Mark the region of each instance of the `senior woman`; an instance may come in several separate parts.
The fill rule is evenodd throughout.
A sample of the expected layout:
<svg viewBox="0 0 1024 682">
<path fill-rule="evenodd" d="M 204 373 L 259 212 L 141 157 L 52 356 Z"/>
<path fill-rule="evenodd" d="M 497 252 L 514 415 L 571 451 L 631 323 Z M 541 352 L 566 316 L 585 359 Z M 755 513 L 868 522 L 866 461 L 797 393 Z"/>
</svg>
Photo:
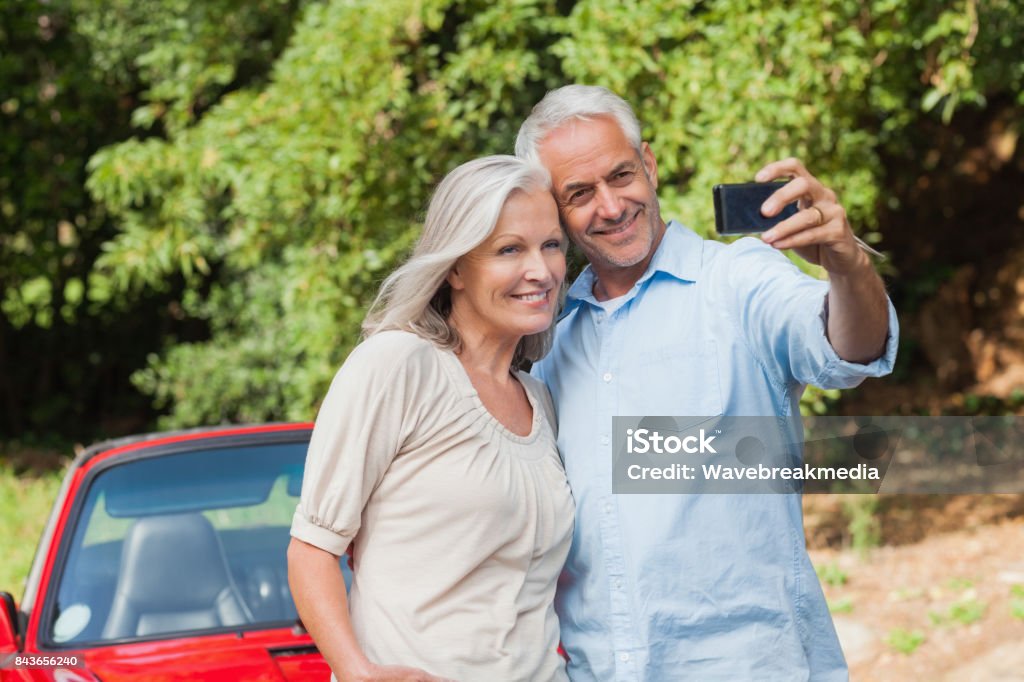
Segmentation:
<svg viewBox="0 0 1024 682">
<path fill-rule="evenodd" d="M 310 443 L 301 498 L 293 520 L 288 556 L 290 585 L 300 615 L 338 680 L 565 680 L 564 660 L 558 655 L 558 620 L 552 605 L 556 581 L 568 551 L 574 516 L 573 502 L 555 445 L 553 407 L 544 385 L 518 369 L 523 361 L 539 359 L 548 348 L 565 269 L 564 240 L 546 172 L 508 155 L 473 160 L 452 171 L 439 185 L 427 211 L 423 233 L 410 259 L 387 278 L 363 326 L 365 338 L 339 370 L 321 407 Z M 347 599 L 338 558 L 352 542 L 354 547 L 353 583 Z"/>
</svg>

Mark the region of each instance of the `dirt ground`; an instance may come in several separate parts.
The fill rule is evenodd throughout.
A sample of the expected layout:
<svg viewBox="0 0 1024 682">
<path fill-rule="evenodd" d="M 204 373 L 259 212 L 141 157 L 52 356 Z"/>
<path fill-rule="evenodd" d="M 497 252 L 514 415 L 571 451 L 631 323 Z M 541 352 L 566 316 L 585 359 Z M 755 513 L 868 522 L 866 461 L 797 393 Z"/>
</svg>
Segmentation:
<svg viewBox="0 0 1024 682">
<path fill-rule="evenodd" d="M 879 517 L 883 544 L 862 556 L 850 548 L 838 496 L 806 496 L 805 519 L 811 557 L 818 570 L 855 681 L 868 680 L 1024 680 L 1024 497 L 1008 495 L 986 496 L 881 496 Z"/>
</svg>

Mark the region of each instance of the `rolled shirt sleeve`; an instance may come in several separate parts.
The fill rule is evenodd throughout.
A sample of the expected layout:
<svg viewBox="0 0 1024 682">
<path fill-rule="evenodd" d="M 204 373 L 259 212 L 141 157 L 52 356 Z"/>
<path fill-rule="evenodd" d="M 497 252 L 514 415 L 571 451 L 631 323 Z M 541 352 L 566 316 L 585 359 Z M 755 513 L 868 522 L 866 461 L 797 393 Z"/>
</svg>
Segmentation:
<svg viewBox="0 0 1024 682">
<path fill-rule="evenodd" d="M 809 384 L 830 390 L 855 387 L 866 378 L 884 376 L 893 370 L 898 343 L 898 322 L 893 305 L 887 296 L 888 333 L 884 351 L 880 357 L 866 364 L 848 362 L 838 356 L 826 335 L 828 282 L 814 279 L 801 272 L 797 266 L 782 254 L 756 239 L 742 239 L 731 246 L 732 257 L 729 261 L 727 290 L 732 297 L 730 308 L 737 312 L 738 333 L 769 375 L 781 385 Z"/>
</svg>

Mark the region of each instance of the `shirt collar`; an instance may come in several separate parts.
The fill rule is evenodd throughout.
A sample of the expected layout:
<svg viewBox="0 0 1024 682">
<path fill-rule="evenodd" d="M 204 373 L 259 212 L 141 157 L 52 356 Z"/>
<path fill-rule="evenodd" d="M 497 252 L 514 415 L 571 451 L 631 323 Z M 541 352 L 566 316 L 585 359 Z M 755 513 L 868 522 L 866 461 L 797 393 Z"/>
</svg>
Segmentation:
<svg viewBox="0 0 1024 682">
<path fill-rule="evenodd" d="M 696 282 L 700 273 L 702 257 L 703 239 L 690 229 L 675 221 L 670 221 L 663 237 L 649 265 L 628 296 L 632 296 L 649 280 L 657 273 L 662 273 L 682 281 Z M 583 302 L 599 305 L 593 293 L 595 278 L 592 268 L 589 264 L 581 273 L 569 288 L 563 316 Z"/>
</svg>

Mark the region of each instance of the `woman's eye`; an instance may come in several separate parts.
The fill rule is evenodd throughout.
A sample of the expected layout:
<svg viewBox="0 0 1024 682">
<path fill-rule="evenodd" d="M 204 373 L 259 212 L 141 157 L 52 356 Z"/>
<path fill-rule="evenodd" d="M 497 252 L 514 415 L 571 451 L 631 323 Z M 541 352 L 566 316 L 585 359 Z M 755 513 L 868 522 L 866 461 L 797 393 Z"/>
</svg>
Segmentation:
<svg viewBox="0 0 1024 682">
<path fill-rule="evenodd" d="M 550 248 L 561 249 L 562 244 L 561 240 L 550 240 L 544 244 L 545 248 Z"/>
<path fill-rule="evenodd" d="M 518 247 L 514 246 L 506 246 L 499 249 L 498 253 L 501 255 L 513 254 L 518 252 Z"/>
</svg>

